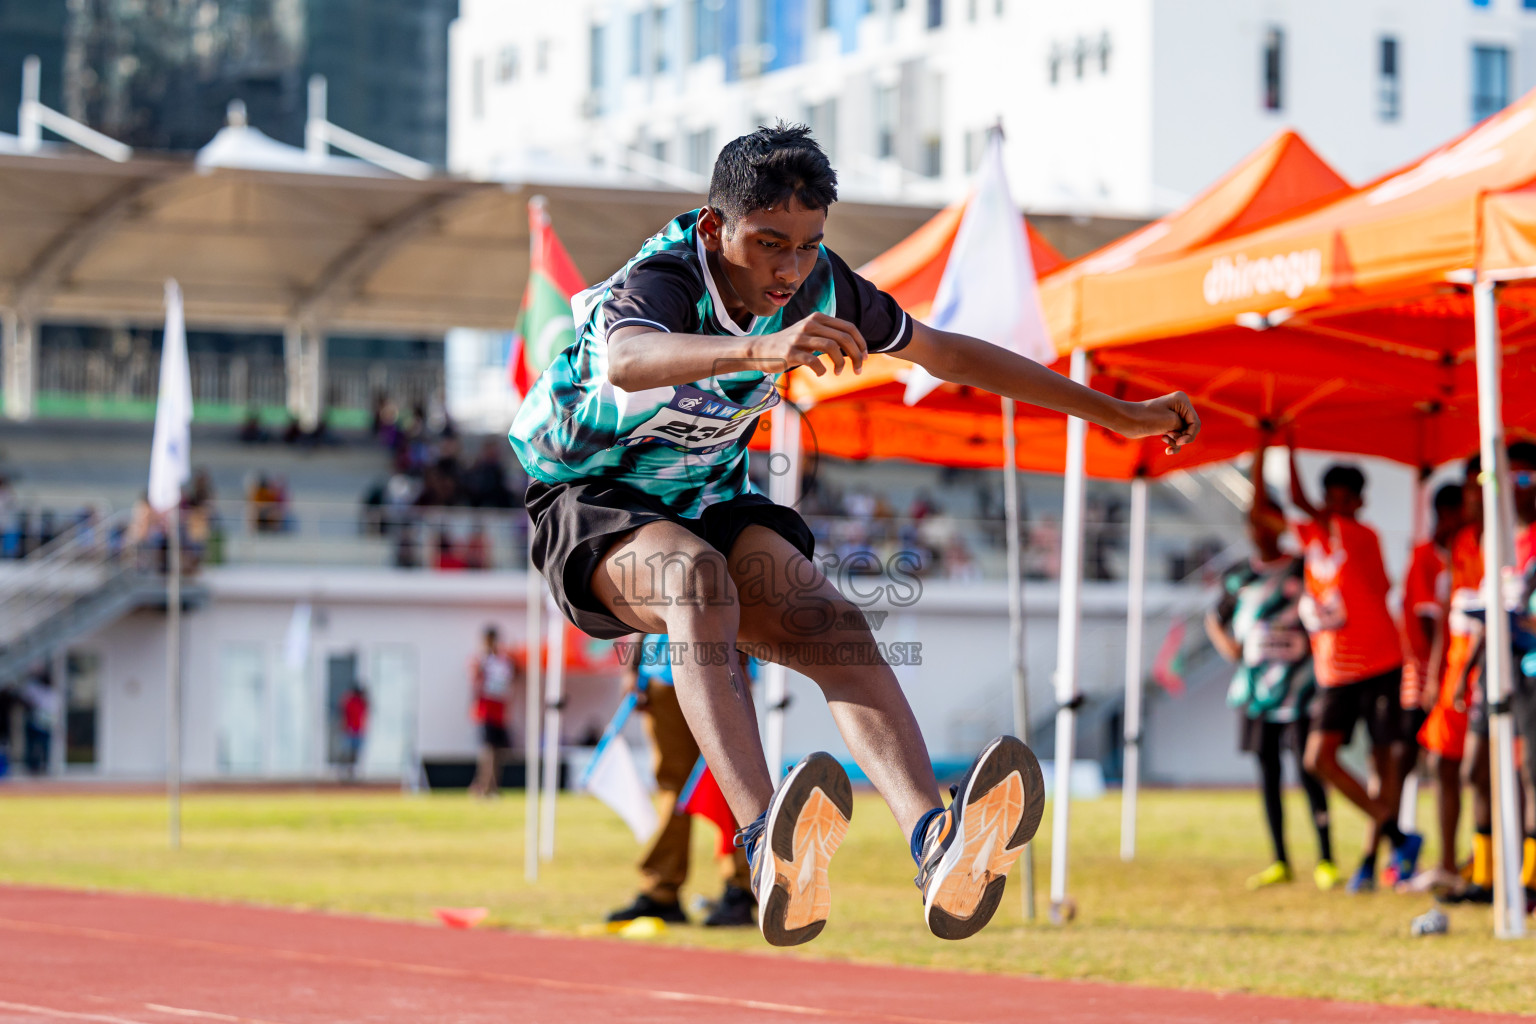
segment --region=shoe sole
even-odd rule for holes
[[[830,911],[829,862],[847,834],[852,814],[852,790],[846,773],[835,759],[824,753],[815,753],[796,766],[777,791],[768,811],[762,855],[768,859],[759,872],[759,885],[767,890],[759,893],[759,929],[767,942],[776,946],[793,946],[812,940],[823,930]]]
[[[990,921],[1001,901],[1008,871],[1039,828],[1045,804],[1044,780],[1037,758],[1021,740],[1006,735],[994,741],[983,751],[954,804],[956,835],[930,882],[924,900],[925,921],[935,937],[960,940],[976,933]]]

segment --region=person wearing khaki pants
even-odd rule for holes
[[[692,816],[678,809],[678,800],[700,756],[699,748],[685,720],[673,687],[665,635],[647,635],[627,673],[626,688],[637,691],[637,709],[644,711],[644,728],[652,747],[657,789],[657,810],[661,824],[640,859],[641,889],[633,903],[608,915],[609,922],[629,921],[639,917],[656,917],[671,923],[688,923],[678,895],[689,870]],[[718,860],[724,883],[724,892],[703,924],[707,926],[749,926],[754,923],[749,870],[744,852],[739,848]]]

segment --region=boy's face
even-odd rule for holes
[[[1250,507],[1248,518],[1248,533],[1251,543],[1260,550],[1267,551],[1278,547],[1287,527],[1284,515],[1279,510],[1267,505]]]
[[[1345,487],[1333,486],[1325,489],[1324,500],[1326,510],[1331,514],[1350,517],[1354,516],[1363,506],[1364,502],[1362,496]]]
[[[827,210],[806,207],[794,197],[767,209],[756,210],[725,226],[717,212],[706,207],[698,225],[706,249],[717,254],[723,283],[722,297],[728,306],[737,309],[743,307],[754,316],[771,316],[787,304],[815,266],[824,232]]]

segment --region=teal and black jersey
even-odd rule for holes
[[[1228,704],[1244,710],[1248,718],[1283,723],[1293,722],[1302,715],[1315,687],[1310,642],[1302,624],[1298,606],[1304,590],[1302,559],[1285,554],[1271,564],[1245,558],[1222,575],[1220,598],[1214,610],[1218,620],[1242,646],[1242,656],[1228,693]]]
[[[695,518],[709,505],[748,493],[747,444],[759,415],[777,404],[776,374],[759,369],[722,366],[721,373],[691,384],[628,392],[614,386],[607,376],[607,335],[616,329],[637,324],[672,333],[728,338],[773,333],[818,311],[857,325],[873,352],[895,352],[910,342],[913,324],[893,299],[854,273],[838,256],[822,246],[815,267],[783,310],[742,327],[726,314],[696,229],[699,210],[679,216],[649,240],[618,273],[572,299],[579,337],[541,375],[519,409],[508,438],[531,479],[550,484],[600,478],[614,479],[657,498],[682,517]]]

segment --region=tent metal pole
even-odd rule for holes
[[[6,418],[17,421],[28,421],[34,413],[36,385],[37,347],[37,330],[35,320],[24,308],[0,309],[0,329],[4,330],[0,342],[0,365],[3,369],[3,405]]]
[[[167,721],[167,780],[169,846],[173,851],[181,848],[182,729],[181,642],[181,556],[179,507],[174,506],[166,513],[165,526],[168,552],[167,567]]]
[[[525,770],[525,876],[529,882],[537,881],[539,869],[539,804],[540,748],[542,634],[541,621],[543,582],[541,576],[532,564],[531,551],[527,569],[526,604],[526,686],[524,752]]]
[[[1510,531],[1513,521],[1511,498],[1504,485],[1507,475],[1502,416],[1501,373],[1502,356],[1497,296],[1494,281],[1478,280],[1473,289],[1484,514],[1483,542],[1486,669],[1484,678],[1489,707],[1491,774],[1494,820],[1494,889],[1495,935],[1501,938],[1520,938],[1525,936],[1524,894],[1520,879],[1522,831],[1513,747],[1513,723],[1508,705],[1513,669],[1509,630],[1502,594],[1504,577],[1511,569]]]
[[[769,497],[778,504],[791,507],[798,502],[801,470],[800,415],[786,397],[770,411],[771,431]],[[777,786],[783,770],[788,668],[776,663],[768,663],[764,671],[764,749],[771,780]]]
[[[1015,429],[1016,405],[1013,399],[1003,398],[1001,415],[1004,444],[1004,463],[1003,467],[1008,571],[1008,594],[1015,735],[1027,742],[1030,734],[1023,597],[1022,546]],[[1023,862],[1024,884],[1023,900],[1025,919],[1033,921],[1037,918],[1034,846],[1032,842],[1026,846]]]
[[[556,809],[561,763],[560,748],[561,720],[564,700],[565,676],[564,623],[552,592],[546,591],[545,598],[549,629],[548,679],[543,707],[544,731],[541,760],[543,801],[541,807],[540,857],[548,862],[554,857]]]
[[[1127,862],[1133,861],[1136,852],[1143,686],[1143,643],[1148,526],[1148,480],[1139,474],[1131,483],[1130,535],[1124,713],[1124,755],[1122,793],[1121,858]]]
[[[1078,668],[1083,560],[1086,438],[1087,421],[1074,417],[1068,419],[1061,557],[1057,663],[1054,683],[1057,703],[1051,859],[1051,915],[1054,922],[1068,921],[1074,912],[1067,899],[1068,841],[1070,818],[1071,772],[1075,754],[1075,722],[1078,699]],[[1086,386],[1089,374],[1087,352],[1079,348],[1071,354],[1071,378]]]

